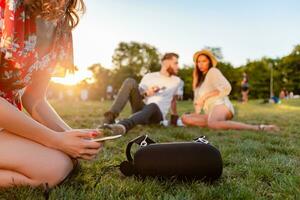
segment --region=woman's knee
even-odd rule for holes
[[[36,179],[38,179],[37,182],[41,182],[41,184],[46,183],[48,183],[49,187],[52,187],[58,184],[64,180],[72,170],[73,168],[73,164],[71,159],[66,155],[62,153],[59,153],[62,155],[58,155],[53,158],[55,159],[49,160],[49,164],[42,169],[43,173],[42,177]]]
[[[8,141],[6,142],[0,142],[0,157],[4,157],[4,159],[0,159],[0,168],[10,170],[22,174],[33,181],[29,184],[33,186],[48,182],[49,185],[53,186],[57,184],[63,180],[70,172],[73,168],[73,164],[69,156],[59,151],[45,147],[26,139],[20,137],[15,135],[8,132],[0,133],[0,141]],[[1,160],[7,160],[7,162],[1,162]],[[12,147],[14,150],[10,151]],[[19,152],[21,153],[14,153]]]
[[[1,176],[1,171],[3,172],[2,175],[2,179],[0,182],[0,187],[12,187],[20,185],[28,185],[32,187],[36,187],[43,186],[47,183],[49,187],[53,187],[55,186],[64,180],[71,171],[73,167],[72,161],[68,157],[68,159],[49,160],[49,164],[46,164],[38,169],[39,170],[37,173],[37,168],[35,172],[36,174],[32,174],[32,176],[28,175],[23,175],[19,174],[19,172],[4,170],[0,170],[0,178]]]

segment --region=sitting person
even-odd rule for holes
[[[178,73],[178,55],[174,53],[166,53],[161,60],[161,71],[146,74],[142,79],[139,85],[137,83],[134,79],[129,78],[124,81],[114,102],[109,111],[104,113],[104,124],[110,124],[104,127],[112,129],[115,134],[124,134],[138,124],[158,124],[164,120],[170,108],[171,108],[171,114],[177,115],[176,106],[176,96],[180,82],[180,78],[175,75]],[[123,109],[129,100],[131,106],[133,115],[132,115],[127,119],[122,120],[115,125],[115,120]]]
[[[206,127],[214,129],[232,129],[239,130],[272,131],[276,131],[280,129],[277,126],[273,125],[251,125],[238,122],[231,121],[234,115],[234,110],[233,106],[228,97],[231,91],[231,85],[218,68],[216,68],[217,64],[217,60],[211,52],[207,50],[203,50],[195,53],[193,58],[195,65],[193,76],[194,103],[195,113],[189,114],[184,114],[182,117],[182,122],[186,125],[195,126]],[[203,110],[203,114],[200,112]]]
[[[77,130],[70,127],[63,121],[46,100],[46,92],[53,70],[57,64],[61,64],[65,67],[74,70],[71,31],[79,21],[77,9],[84,11],[84,5],[82,0],[66,1],[27,0],[22,1],[18,0],[6,1],[0,0],[0,37],[1,41],[0,68],[0,188],[7,187],[27,186],[36,187],[40,186],[53,187],[65,180],[77,165],[77,159],[83,159],[90,160],[96,157],[103,144],[87,140],[98,136],[98,132],[94,130]],[[21,111],[23,107],[29,115]]]

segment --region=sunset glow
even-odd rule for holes
[[[83,69],[78,71],[73,74],[68,74],[64,77],[54,77],[51,79],[53,82],[62,84],[67,85],[75,85],[86,79],[90,82],[92,81],[92,77],[93,75],[91,71],[88,71]]]

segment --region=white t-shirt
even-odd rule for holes
[[[176,76],[172,76],[168,77],[163,75],[159,72],[155,72],[153,73],[149,73],[144,76],[141,81],[139,85],[139,87],[145,90],[153,86],[157,86],[160,88],[164,88],[155,94],[155,95],[148,97],[145,98],[145,104],[155,103],[159,107],[164,119],[165,119],[166,116],[170,108],[172,99],[177,93],[180,83],[180,78]]]
[[[180,79],[180,82],[177,93],[178,96],[182,96],[184,92],[184,81]]]

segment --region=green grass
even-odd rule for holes
[[[281,130],[279,133],[269,133],[246,131],[216,131],[200,128],[166,128],[158,126],[139,126],[134,129],[124,138],[106,143],[103,151],[94,162],[82,162],[82,167],[78,173],[61,186],[54,188],[49,199],[171,199],[290,199],[300,199],[300,100],[288,100],[279,105],[264,105],[256,101],[252,101],[247,105],[236,104],[237,114],[235,119],[243,122],[259,124],[264,123],[274,123],[280,126]],[[144,181],[133,178],[124,177],[117,168],[110,167],[118,164],[125,159],[125,150],[127,142],[141,134],[148,134],[156,141],[162,142],[173,141],[189,141],[200,135],[205,135],[213,145],[220,150],[223,158],[224,168],[222,176],[218,181],[211,185],[200,182],[184,183],[169,181],[160,181],[153,179],[148,179]],[[100,117],[109,106],[111,102],[73,102],[69,101],[64,103],[53,101],[52,104],[66,121],[75,128],[94,128],[100,121]],[[0,199],[43,199],[42,190],[26,188],[13,188],[15,189],[0,190]],[[191,102],[179,102],[179,113],[192,110]],[[130,110],[128,106],[121,117],[129,116]],[[99,178],[98,184],[95,182]]]

